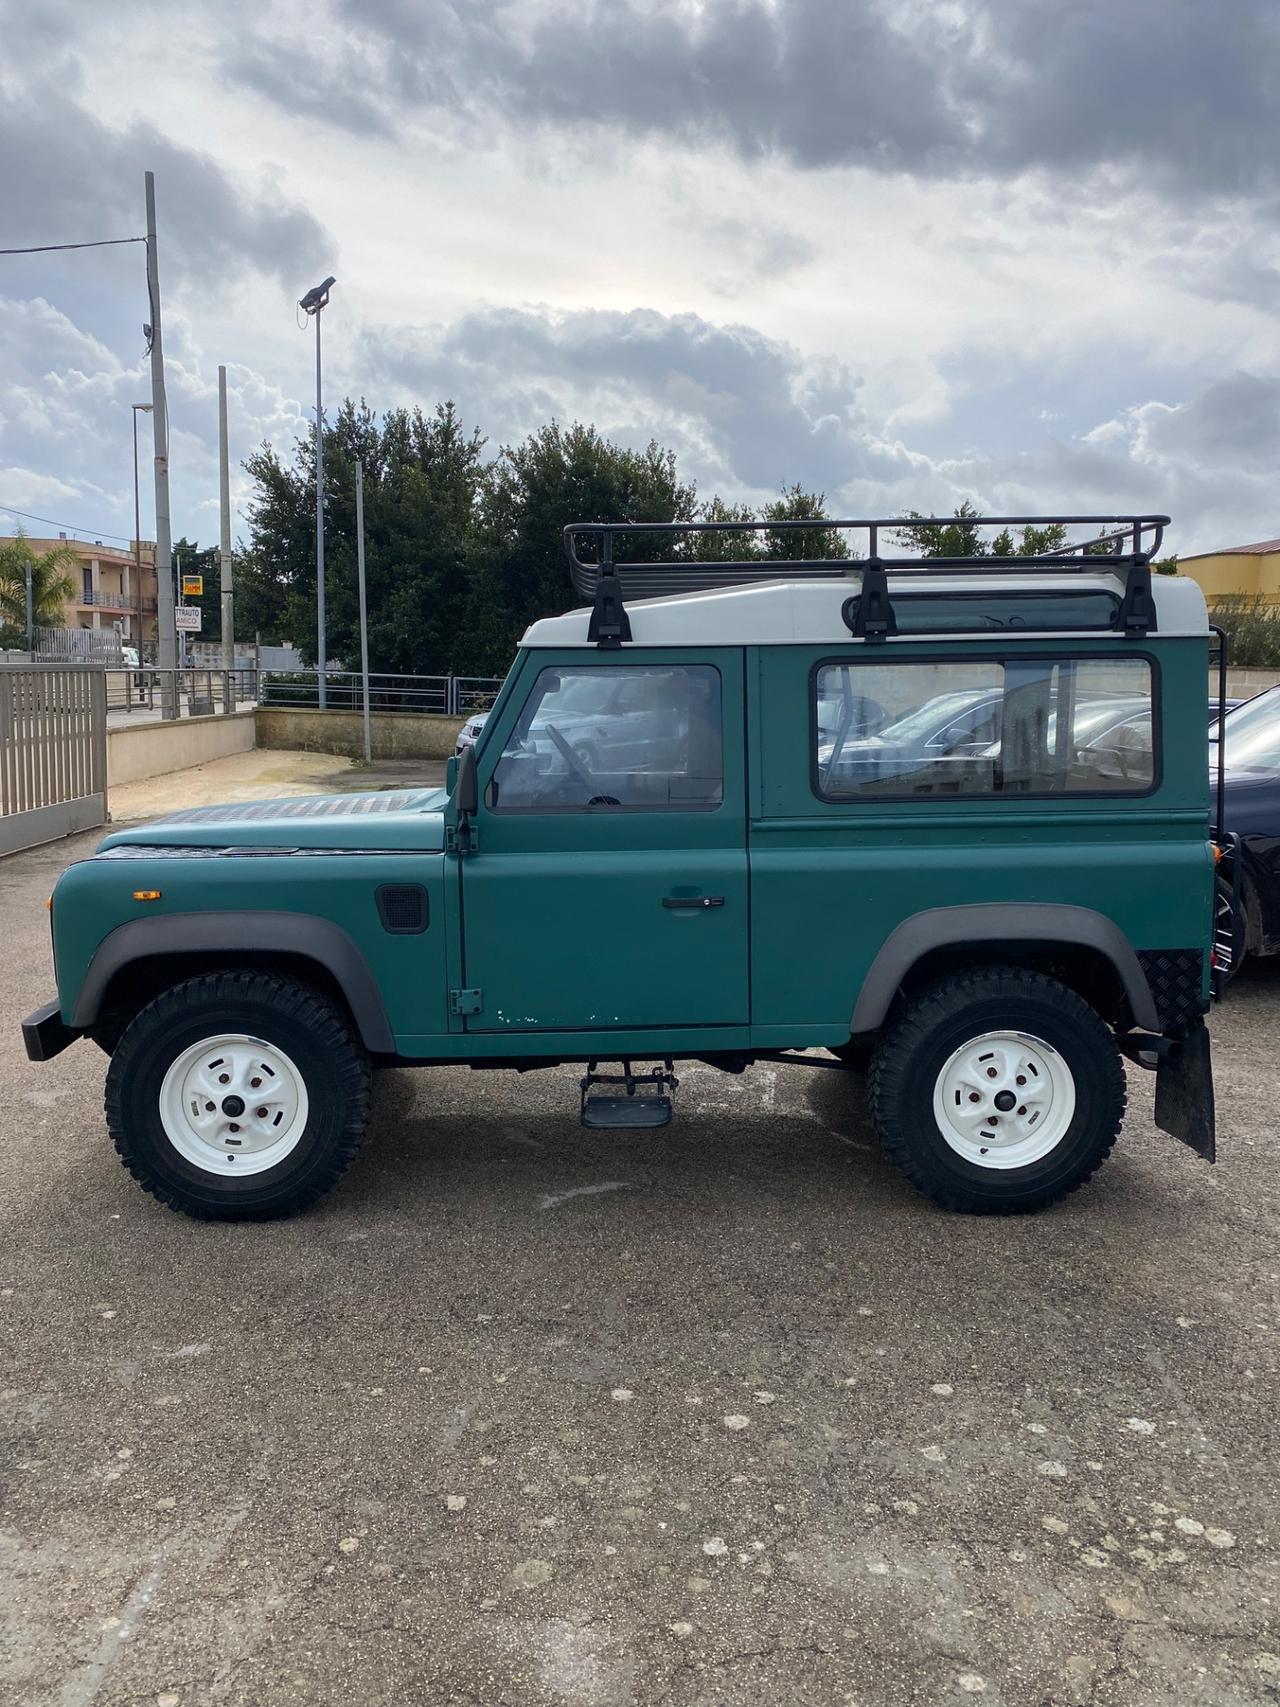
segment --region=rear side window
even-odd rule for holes
[[[488,804],[494,811],[516,813],[566,813],[592,811],[686,811],[714,809],[723,801],[723,749],[720,675],[711,665],[618,665],[602,667],[576,666],[541,670],[489,783]]]
[[[1156,785],[1152,667],[1145,657],[1111,659],[935,660],[831,663],[814,672],[814,763],[817,792],[827,800],[896,797],[1146,793]]]

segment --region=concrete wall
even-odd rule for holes
[[[257,747],[322,752],[358,758],[363,756],[363,724],[360,712],[281,706],[258,707],[257,714]],[[465,719],[430,714],[377,712],[371,715],[372,756],[376,759],[417,758],[445,758],[453,754],[457,735]]]
[[[1236,698],[1248,698],[1280,682],[1280,671],[1260,668],[1235,668],[1228,665],[1228,696]],[[1211,669],[1209,677],[1210,697],[1217,693],[1217,671]]]
[[[255,714],[252,709],[225,715],[185,717],[169,722],[149,721],[107,731],[107,758],[108,788],[183,769],[255,748]]]

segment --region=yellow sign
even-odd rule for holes
[[[183,597],[200,597],[203,593],[203,576],[196,574],[182,574],[181,589]]]

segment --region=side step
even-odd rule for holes
[[[587,1074],[581,1079],[581,1124],[587,1128],[603,1130],[648,1129],[667,1125],[671,1121],[673,1109],[672,1094],[678,1087],[672,1060],[666,1057],[662,1066],[647,1073],[633,1073],[630,1060],[621,1061],[621,1074],[599,1074],[596,1060],[589,1061]],[[621,1091],[596,1092],[596,1086],[621,1087]]]

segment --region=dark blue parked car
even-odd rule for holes
[[[1225,828],[1240,837],[1241,863],[1238,897],[1231,911],[1226,883],[1218,885],[1223,929],[1229,928],[1233,972],[1246,954],[1267,955],[1280,952],[1280,687],[1271,688],[1240,705],[1225,719]],[[1216,768],[1218,754],[1216,740],[1209,751],[1216,810]]]

